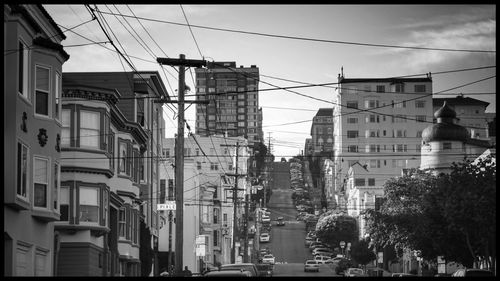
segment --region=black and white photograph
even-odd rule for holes
[[[4,277],[225,277],[321,277],[496,277],[496,4],[421,4],[217,3],[72,3],[12,4],[4,3],[4,151]]]

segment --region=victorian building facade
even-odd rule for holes
[[[4,276],[53,276],[56,265],[57,240],[54,236],[54,221],[58,221],[62,211],[59,199],[60,174],[61,98],[62,65],[70,58],[60,43],[66,37],[44,8],[40,5],[5,4],[4,9],[4,77],[3,114],[4,136],[4,197]]]

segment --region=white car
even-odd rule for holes
[[[264,233],[260,234],[260,236],[259,241],[262,242],[269,242],[270,240],[270,235],[267,233]]]
[[[345,277],[352,277],[365,276],[364,273],[363,269],[357,268],[349,268],[345,271],[344,276]]]
[[[268,254],[264,255],[262,259],[262,263],[276,264],[275,263],[275,257],[271,254]]]
[[[331,259],[329,256],[317,255],[319,256],[315,256],[314,261],[315,259],[318,263],[319,264],[327,264],[325,263]]]
[[[317,261],[313,260],[307,260],[305,263],[304,268],[304,272],[313,271],[319,272],[319,265]]]
[[[271,220],[271,218],[270,217],[266,215],[262,215],[261,220],[263,222],[270,222]]]

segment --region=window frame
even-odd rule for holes
[[[103,211],[102,201],[102,197],[101,190],[100,186],[98,186],[91,184],[87,183],[83,183],[79,185],[78,186],[78,191],[77,189],[78,198],[77,202],[78,210],[78,219],[79,225],[94,225],[101,226],[102,224],[101,222],[103,218],[102,219],[103,214],[100,213]],[[81,219],[82,217],[82,202],[81,204],[82,197],[81,195],[82,189],[93,189],[96,191],[97,195],[97,200],[96,204],[97,208],[97,217],[96,221],[84,221]],[[93,206],[95,205],[83,205],[84,206]]]
[[[59,71],[55,71],[54,80],[55,78],[54,87],[54,106],[53,115],[56,121],[61,122],[62,106],[62,76],[60,72]]]
[[[59,209],[60,217],[59,221],[62,222],[68,222],[69,224],[70,218],[70,212],[72,204],[71,195],[71,187],[68,185],[60,185],[60,190],[59,195],[60,193],[59,200]],[[68,193],[67,200],[69,202],[63,202],[63,198],[61,194],[62,194],[62,189],[67,189],[67,195]],[[67,206],[67,220],[63,220],[63,215],[62,208],[63,206]]]
[[[33,158],[33,189],[32,196],[33,196],[32,200],[33,209],[45,210],[49,210],[50,209],[51,195],[50,191],[51,175],[50,170],[51,172],[50,158],[39,155],[34,155]],[[46,163],[46,182],[44,183],[38,182],[35,178],[36,176],[35,171],[38,169],[36,165],[36,161],[38,160],[47,162]],[[45,184],[45,206],[38,206],[36,205],[37,203],[35,199],[36,194],[35,189],[37,183],[42,185]]]
[[[53,67],[44,65],[38,63],[36,64],[35,65],[35,69],[34,73],[35,77],[34,81],[34,104],[33,108],[35,117],[37,117],[50,118],[52,110],[51,109],[51,87],[52,89],[51,76],[52,68]],[[43,90],[38,88],[38,85],[37,80],[38,76],[37,72],[38,68],[43,68],[47,70],[48,70],[48,90]],[[38,108],[37,102],[38,96],[38,92],[43,93],[47,95],[46,107],[47,105],[47,114],[39,113],[37,112]]]
[[[29,151],[30,149],[28,145],[23,142],[18,138],[16,149],[17,149],[16,154],[16,197],[26,202],[30,202],[30,183],[29,179],[30,169],[30,155]],[[23,178],[23,172],[19,173],[19,169],[24,170],[24,197],[22,194],[23,192],[19,193],[19,180]],[[19,163],[23,158],[23,154],[24,148],[26,148],[25,163]],[[21,145],[21,155],[19,150]],[[22,185],[21,187],[21,191],[23,190]]]
[[[31,104],[30,85],[29,81],[30,75],[30,50],[28,46],[23,38],[18,38],[18,45],[19,47],[17,63],[18,65],[18,71],[17,76],[18,80],[17,87],[17,93],[23,98]],[[21,51],[21,47],[19,45],[23,45],[23,49]],[[22,84],[22,90],[19,88]],[[21,61],[22,58],[22,63]]]
[[[100,111],[96,110],[90,110],[86,108],[80,108],[78,111],[78,147],[86,149],[97,150],[102,150],[102,147],[101,142],[102,144],[101,136],[103,133],[103,129],[101,125],[102,121],[102,115]],[[85,119],[81,117],[83,112],[93,114],[97,114],[98,118],[98,121],[97,128],[87,128],[82,126],[82,121]],[[81,141],[83,137],[94,137],[98,140],[96,146],[82,145],[82,141]],[[82,130],[97,131],[97,135],[82,136]]]

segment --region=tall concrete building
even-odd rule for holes
[[[258,94],[259,70],[254,64],[249,67],[236,67],[236,62],[209,62],[206,68],[198,68],[195,70],[196,76],[196,100],[210,100],[209,105],[198,104],[196,108],[196,134],[203,136],[218,134],[226,135],[230,137],[243,136],[248,140],[249,145],[253,145],[254,142],[263,142],[262,119],[262,111],[259,107]]]
[[[420,155],[422,132],[432,121],[432,77],[415,78],[345,78],[343,73],[338,77],[339,87],[335,96],[334,114],[334,183],[337,202],[341,208],[350,208],[348,204],[354,205],[356,200],[350,200],[348,187],[349,169],[354,163],[358,162],[368,170],[371,175],[355,178],[349,188],[354,188],[367,186],[375,196],[382,195],[384,181],[390,178],[401,174],[401,169],[418,167],[420,163]]]

